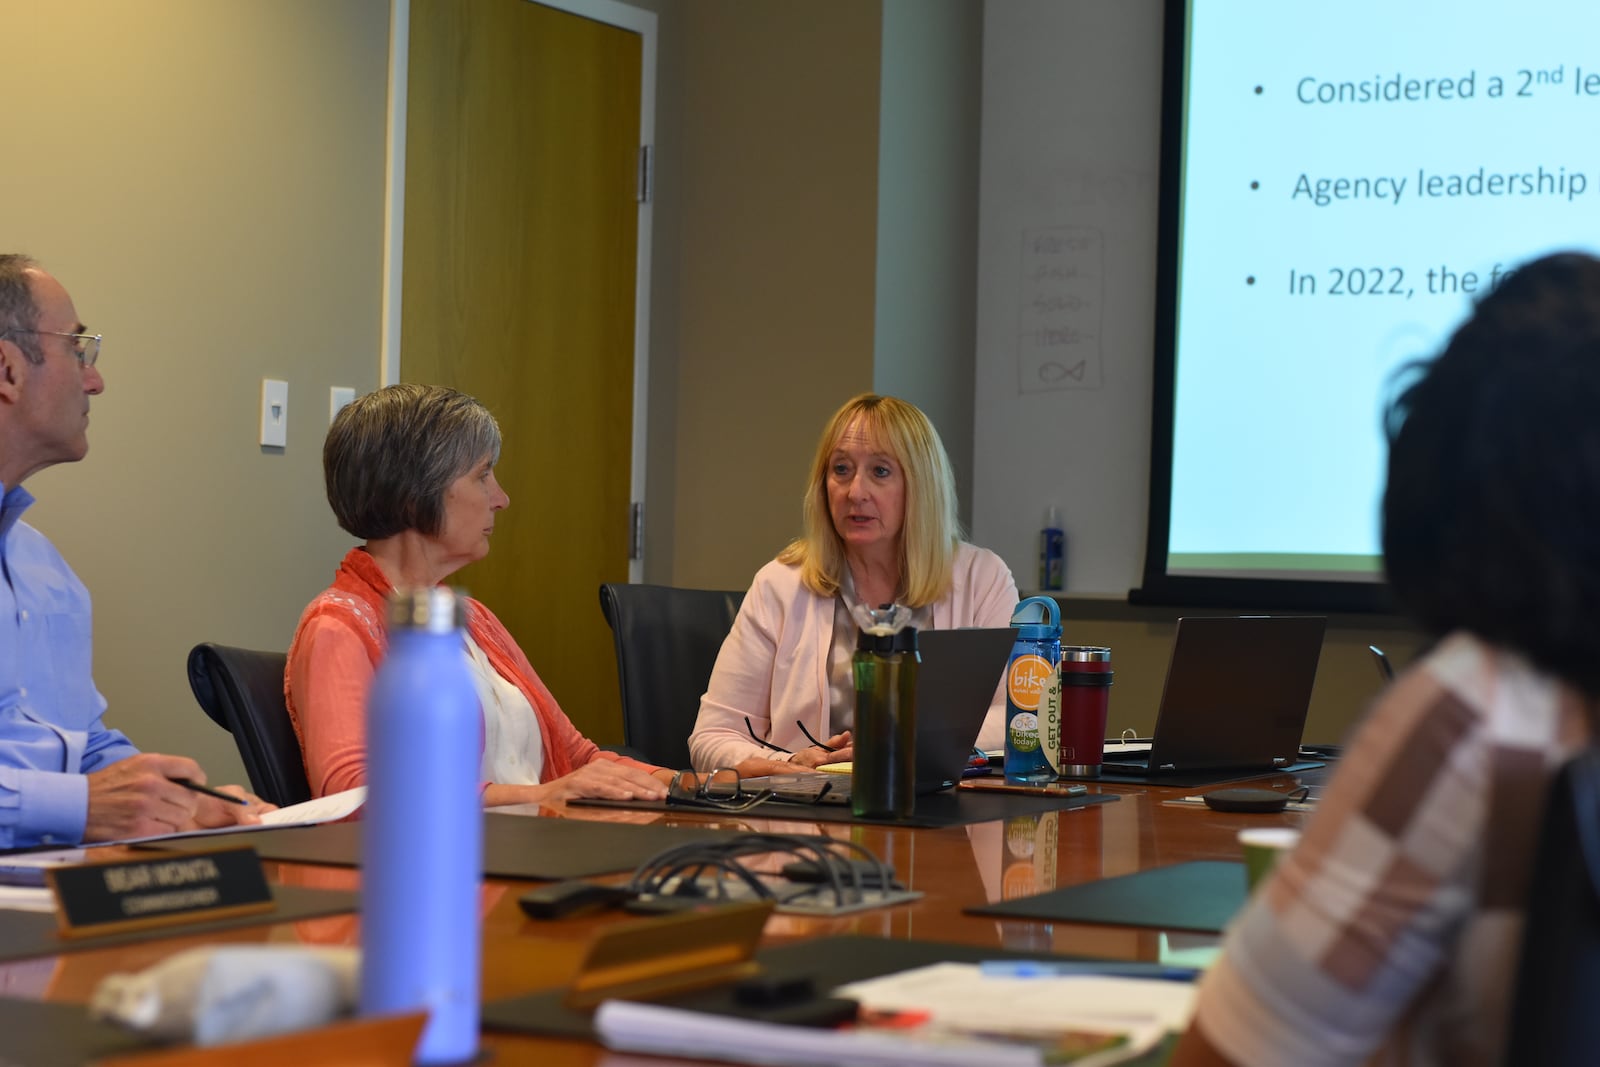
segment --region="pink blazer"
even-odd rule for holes
[[[827,663],[836,598],[817,596],[801,584],[798,567],[772,561],[758,571],[718,657],[688,745],[695,768],[731,767],[747,757],[786,758],[752,741],[744,720],[747,715],[756,734],[792,752],[810,745],[796,724],[802,720],[819,740],[832,734]],[[932,606],[933,629],[1007,626],[1019,598],[1011,572],[995,553],[964,543],[957,549],[951,593]],[[999,688],[979,737],[980,746],[992,749],[1004,744],[1004,690]]]

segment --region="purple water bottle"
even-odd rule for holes
[[[418,1064],[458,1063],[474,1059],[479,1046],[480,894],[482,864],[482,814],[479,784],[481,709],[463,649],[463,603],[446,587],[395,592],[389,603],[389,649],[373,680],[367,707],[367,798],[363,814],[362,943],[361,1011],[369,1015],[428,1009],[430,1017],[414,1056]]]

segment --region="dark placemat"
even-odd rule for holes
[[[1092,794],[1074,797],[1059,797],[955,790],[917,797],[914,814],[906,819],[855,818],[848,805],[794,803],[777,801],[764,802],[739,813],[744,818],[788,819],[822,822],[836,822],[918,828],[945,828],[1060,810],[1080,808],[1121,799],[1116,794]],[[640,810],[667,811],[692,811],[697,809],[669,807],[662,801],[571,800],[571,805]]]
[[[1063,776],[1064,780],[1121,784],[1132,784],[1186,788],[1216,785],[1232,782],[1244,781],[1286,774],[1296,774],[1324,767],[1326,763],[1314,761],[1302,761],[1280,768],[1254,771],[1226,770],[1199,771],[1150,775],[1120,774],[1105,772],[1095,778],[1075,778]]]
[[[101,935],[64,938],[59,935],[55,914],[49,913],[0,909],[0,961],[58,954],[179,936],[185,937],[257,925],[303,920],[356,911],[360,905],[355,892],[273,884],[272,889],[277,906],[271,912],[197,921]],[[6,1049],[0,1044],[0,1065],[5,1062]]]
[[[1198,861],[1151,869],[1128,875],[1069,886],[1033,896],[967,908],[965,913],[1011,919],[1120,925],[1197,932],[1220,932],[1244,904],[1247,894],[1244,866],[1240,862]]]
[[[254,849],[263,860],[296,862],[338,866],[359,866],[360,824],[352,822],[335,822],[315,825],[254,830],[231,835],[230,844],[245,844]],[[202,852],[218,848],[216,837],[199,836],[149,842],[134,847],[161,851]]]
[[[484,876],[515,879],[560,880],[633,870],[638,864],[664,850],[693,841],[728,837],[737,832],[710,828],[603,822],[530,815],[488,813],[484,822]],[[348,866],[360,865],[360,823],[343,822],[257,831],[240,836],[265,860]],[[197,852],[216,847],[212,838],[184,838],[152,843],[149,847]]]
[[[84,1005],[0,998],[0,1034],[4,1035],[0,1063],[11,1067],[73,1067],[112,1056],[146,1050],[153,1047],[152,1039],[129,1032],[111,1024],[93,1019]]]
[[[774,978],[809,977],[820,996],[841,985],[940,962],[979,962],[992,959],[1051,959],[1072,958],[970,945],[914,940],[899,940],[860,936],[841,936],[814,939],[757,951],[765,974]],[[595,1040],[591,1013],[567,1008],[563,1002],[564,990],[553,990],[484,1004],[481,1025],[489,1030]],[[714,1014],[747,1018],[765,1018],[759,1010],[734,1002],[731,988],[724,987],[658,1000],[662,1004]],[[1161,974],[1160,964],[1149,964],[1152,978]]]

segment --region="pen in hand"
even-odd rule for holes
[[[241,798],[221,791],[183,777],[174,777],[169,780],[187,789],[224,801],[247,807],[249,802]]]

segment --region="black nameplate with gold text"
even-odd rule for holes
[[[212,919],[268,911],[275,906],[272,891],[266,880],[259,857],[252,848],[244,847],[197,854],[165,854],[152,858],[53,868],[46,872],[57,901],[57,918],[62,937],[88,936],[144,927]]]

